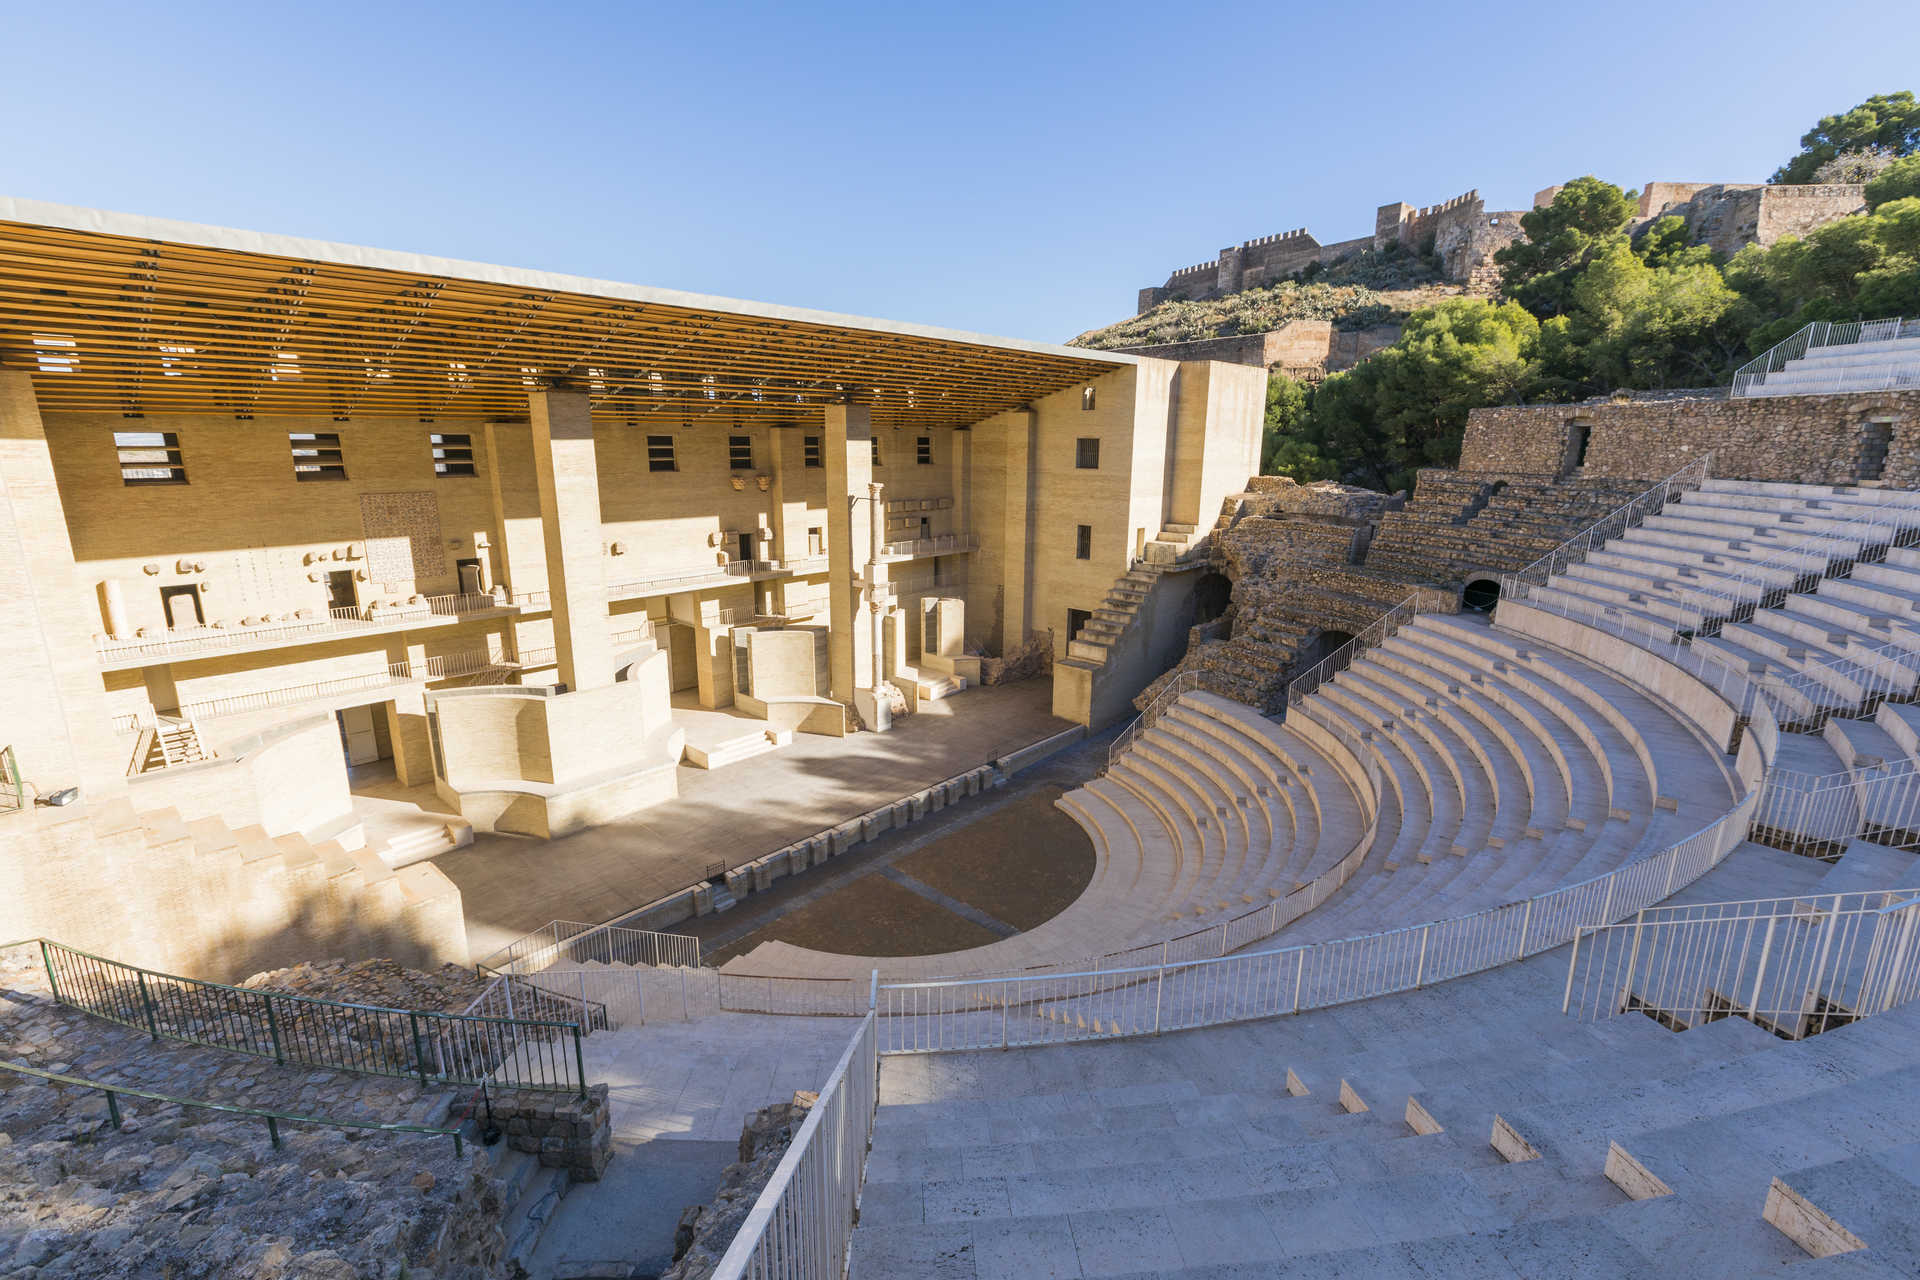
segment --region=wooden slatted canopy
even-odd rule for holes
[[[817,422],[826,403],[866,404],[876,426],[960,427],[1135,362],[1132,357],[500,267],[257,234],[0,197],[0,367],[31,369],[42,409],[159,414],[522,417],[530,391],[561,382],[588,390],[597,416],[668,425],[708,420],[797,425]]]

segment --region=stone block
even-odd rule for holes
[[[1651,1172],[1616,1142],[1610,1142],[1603,1174],[1633,1200],[1656,1198],[1674,1194],[1671,1187]]]
[[[1542,1154],[1501,1116],[1497,1114],[1494,1118],[1489,1144],[1508,1164],[1540,1159]]]
[[[1810,1256],[1821,1258],[1868,1248],[1868,1244],[1775,1176],[1772,1180],[1762,1211],[1762,1218],[1784,1234]]]

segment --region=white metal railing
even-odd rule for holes
[[[917,558],[935,555],[974,551],[978,549],[979,541],[978,536],[970,533],[955,533],[926,538],[883,542],[881,549],[882,555],[909,558]]]
[[[407,662],[389,663],[385,670],[315,682],[279,687],[231,696],[183,703],[179,712],[184,716],[211,719],[240,713],[292,705],[351,692],[380,689],[417,680],[439,679],[476,673],[505,663],[485,651],[477,650],[428,658],[418,665]]]
[[[713,1272],[714,1280],[836,1280],[846,1274],[855,1215],[862,1191],[878,1100],[878,1036],[874,1012],[870,1008],[778,1165]]]
[[[1500,599],[1525,598],[1530,587],[1546,584],[1551,577],[1584,560],[1594,550],[1653,515],[1658,514],[1680,493],[1700,488],[1709,474],[1712,454],[1706,452],[1519,571],[1500,576]]]
[[[1671,599],[1694,618],[1696,627],[1714,619],[1746,620],[1756,607],[1768,607],[1788,594],[1802,593],[1801,584],[1849,577],[1857,562],[1874,563],[1883,558],[1887,548],[1911,545],[1920,529],[1920,510],[1900,500],[1904,495],[1889,494],[1853,516],[1825,518],[1832,527],[1784,545],[1759,560],[1730,561],[1738,567],[1732,572],[1708,576],[1709,585],[1696,586],[1674,581]]]
[[[1897,639],[1872,648],[1861,647],[1818,661],[1801,661],[1791,670],[1750,671],[1714,650],[1710,639],[1698,643],[1666,622],[1656,624],[1612,605],[1546,588],[1515,597],[1530,607],[1582,623],[1635,644],[1686,670],[1721,695],[1742,714],[1751,715],[1760,699],[1766,702],[1785,730],[1796,731],[1817,728],[1829,718],[1869,714],[1885,699],[1911,697],[1920,686],[1920,656]]]
[[[525,975],[561,963],[576,964],[590,963],[655,966],[699,966],[701,962],[701,940],[692,936],[613,926],[557,920],[502,947],[475,964],[482,971]]]
[[[0,748],[0,811],[15,811],[26,807],[25,789],[19,771],[17,755],[12,744]]]
[[[1802,359],[1813,349],[1885,341],[1920,335],[1920,322],[1896,317],[1872,321],[1832,322],[1814,321],[1735,371],[1730,396],[1735,399],[1763,393],[1768,375],[1781,372],[1794,360]],[[1895,385],[1909,385],[1917,381],[1910,372],[1902,383],[1898,371],[1888,370],[1879,378],[1855,379],[1842,385],[1843,375],[1830,379],[1810,379],[1804,384],[1811,387],[1834,383],[1831,390],[1873,390]]]
[[[1288,1014],[1414,989],[1515,961],[1564,944],[1583,931],[1651,906],[1720,862],[1744,837],[1757,793],[1751,793],[1727,814],[1675,845],[1585,881],[1468,915],[1356,937],[1184,962],[1078,972],[880,984],[882,1053],[924,1053],[1041,1044],[1150,1034]]]
[[[1920,850],[1920,761],[1901,759],[1822,776],[1772,769],[1765,778],[1751,836],[1756,841],[1816,856],[1838,855],[1853,840],[1867,840],[1896,849]]]
[[[1797,1039],[1891,1009],[1920,995],[1920,888],[1694,905],[1640,911],[1632,921],[1583,930],[1571,953],[1562,1011],[1587,1021],[1642,1010],[1676,1031],[1727,1016],[1744,1017],[1784,1038]]]
[[[1203,688],[1199,671],[1190,669],[1175,673],[1150,702],[1116,738],[1109,748],[1107,767],[1112,768],[1125,754],[1140,734],[1151,728],[1158,718],[1182,696]]]
[[[1326,681],[1351,665],[1360,654],[1384,642],[1420,613],[1421,592],[1414,592],[1392,608],[1383,613],[1353,638],[1320,660],[1289,683],[1287,697],[1288,709],[1301,704]]]
[[[768,562],[737,559],[730,559],[724,563],[700,570],[652,574],[609,585],[607,591],[608,598],[628,598],[653,595],[721,580],[751,579],[758,572],[771,572],[770,568],[762,569]]]
[[[304,643],[317,638],[393,629],[431,618],[458,618],[474,612],[501,608],[500,602],[486,593],[467,593],[424,598],[420,604],[372,605],[365,611],[353,608],[329,609],[326,616],[230,628],[207,627],[188,631],[173,631],[161,638],[103,639],[97,648],[101,662],[116,662],[131,658],[149,659],[182,657],[267,643]]]

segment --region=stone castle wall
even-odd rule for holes
[[[1391,245],[1438,255],[1446,281],[1490,290],[1499,279],[1492,255],[1521,237],[1520,211],[1488,212],[1476,189],[1434,206],[1419,208],[1398,202],[1377,208],[1374,235],[1323,245],[1304,227],[1221,249],[1215,260],[1175,270],[1162,285],[1138,291],[1137,314],[1175,297],[1197,300],[1232,294],[1284,280],[1316,261],[1327,265],[1362,249],[1382,250]],[[1670,214],[1686,218],[1691,240],[1729,256],[1749,244],[1769,245],[1786,236],[1801,236],[1819,226],[1864,210],[1864,186],[1857,184],[1768,185],[1655,181],[1642,186],[1636,226]],[[1534,208],[1549,205],[1561,188],[1557,184],[1535,193]]]
[[[1712,452],[1714,476],[1791,483],[1846,484],[1859,480],[1863,441],[1869,423],[1891,424],[1892,436],[1880,480],[1897,487],[1920,487],[1920,391],[1874,391],[1855,394],[1481,408],[1470,412],[1459,466],[1461,471],[1552,476],[1571,469],[1582,429],[1587,433],[1583,475],[1654,480],[1673,473],[1704,452]]]
[[[1163,285],[1140,290],[1136,305],[1141,314],[1169,298],[1201,299],[1224,296],[1282,281],[1316,262],[1328,265],[1357,252],[1398,246],[1415,251],[1431,250],[1441,258],[1444,279],[1454,283],[1488,286],[1497,278],[1491,255],[1520,236],[1518,211],[1488,213],[1476,189],[1434,206],[1419,208],[1399,202],[1378,207],[1373,235],[1324,244],[1303,228],[1251,240],[1221,250],[1214,261],[1174,270]]]

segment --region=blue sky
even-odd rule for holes
[[[1708,3],[1647,7],[1499,4],[702,5],[576,4],[58,5],[0,0],[0,119],[7,120],[0,193],[1053,340],[1132,314],[1135,290],[1236,241],[1305,225],[1325,242],[1367,233],[1379,203],[1433,204],[1477,185],[1493,208],[1525,207],[1536,189],[1588,171],[1618,182],[1764,179],[1817,118],[1879,92],[1920,87],[1920,24],[1903,3]]]

